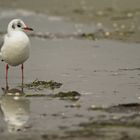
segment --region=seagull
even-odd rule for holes
[[[6,64],[6,83],[8,80],[8,72],[9,66],[16,66],[21,65],[22,77],[22,83],[23,81],[24,76],[23,72],[24,68],[24,63],[29,57],[30,42],[29,38],[26,34],[26,31],[33,31],[33,29],[27,26],[26,25],[21,19],[14,19],[8,24],[7,33],[8,34],[5,34],[2,46],[1,47],[0,56],[2,59]]]

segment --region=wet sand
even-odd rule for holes
[[[23,1],[11,1],[8,0],[0,2],[1,9],[0,10],[0,30],[1,36],[5,33],[8,21],[16,17],[21,18],[35,30],[33,33],[29,33],[32,43],[30,59],[25,64],[25,84],[31,83],[36,79],[44,81],[54,81],[62,83],[62,87],[52,90],[45,88],[37,89],[34,87],[31,89],[24,87],[24,94],[17,94],[22,91],[13,90],[11,91],[0,91],[1,98],[0,127],[0,139],[29,139],[33,140],[58,139],[88,139],[117,140],[128,139],[139,140],[140,136],[139,133],[140,121],[139,113],[140,107],[139,102],[140,80],[140,70],[139,66],[140,62],[139,31],[139,11],[138,0],[137,3],[129,1],[127,5],[119,1],[114,0],[117,4],[112,3],[108,0],[104,0],[102,4],[98,1],[66,1],[62,0],[61,1],[52,0],[51,2],[43,1],[36,2],[32,7],[33,0],[23,3]],[[15,88],[21,90],[19,86],[21,82],[20,73],[20,68],[10,68],[9,77],[9,89]],[[51,96],[60,92],[66,92],[69,91],[77,91],[81,96],[76,100]],[[0,83],[1,87],[5,87],[4,63],[0,62]],[[91,15],[92,11],[97,12],[97,15]],[[110,20],[112,16],[115,17],[115,22]],[[4,92],[10,93],[4,96]],[[129,31],[131,22],[132,29]],[[114,13],[112,14],[112,9]]]

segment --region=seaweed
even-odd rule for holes
[[[53,96],[55,97],[59,97],[60,99],[69,100],[78,100],[80,98],[81,94],[79,92],[75,91],[69,91],[67,92],[59,92]]]
[[[22,86],[25,88],[37,90],[49,89],[52,90],[60,88],[62,85],[62,83],[59,83],[52,80],[50,81],[41,81],[37,79],[32,82],[27,84],[25,84]]]

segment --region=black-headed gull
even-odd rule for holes
[[[0,55],[2,59],[2,60],[6,62],[6,83],[8,78],[8,73],[9,65],[12,66],[16,66],[21,65],[22,75],[22,82],[23,80],[23,68],[24,70],[23,64],[29,57],[29,53],[30,41],[28,37],[25,32],[26,31],[32,31],[33,29],[26,26],[24,22],[20,19],[14,19],[8,24],[7,33],[4,37],[4,41],[2,46],[1,49]]]

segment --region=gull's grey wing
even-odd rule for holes
[[[0,107],[0,119],[2,115],[3,117],[3,111],[2,113],[1,104]]]
[[[0,37],[0,58],[2,62],[3,60],[1,54],[1,49],[4,43],[4,38],[2,37]]]
[[[3,46],[4,42],[4,41],[3,37],[0,37],[0,51],[2,46]]]
[[[1,49],[4,43],[4,41],[3,41],[1,42],[0,43],[0,52],[1,50]]]

